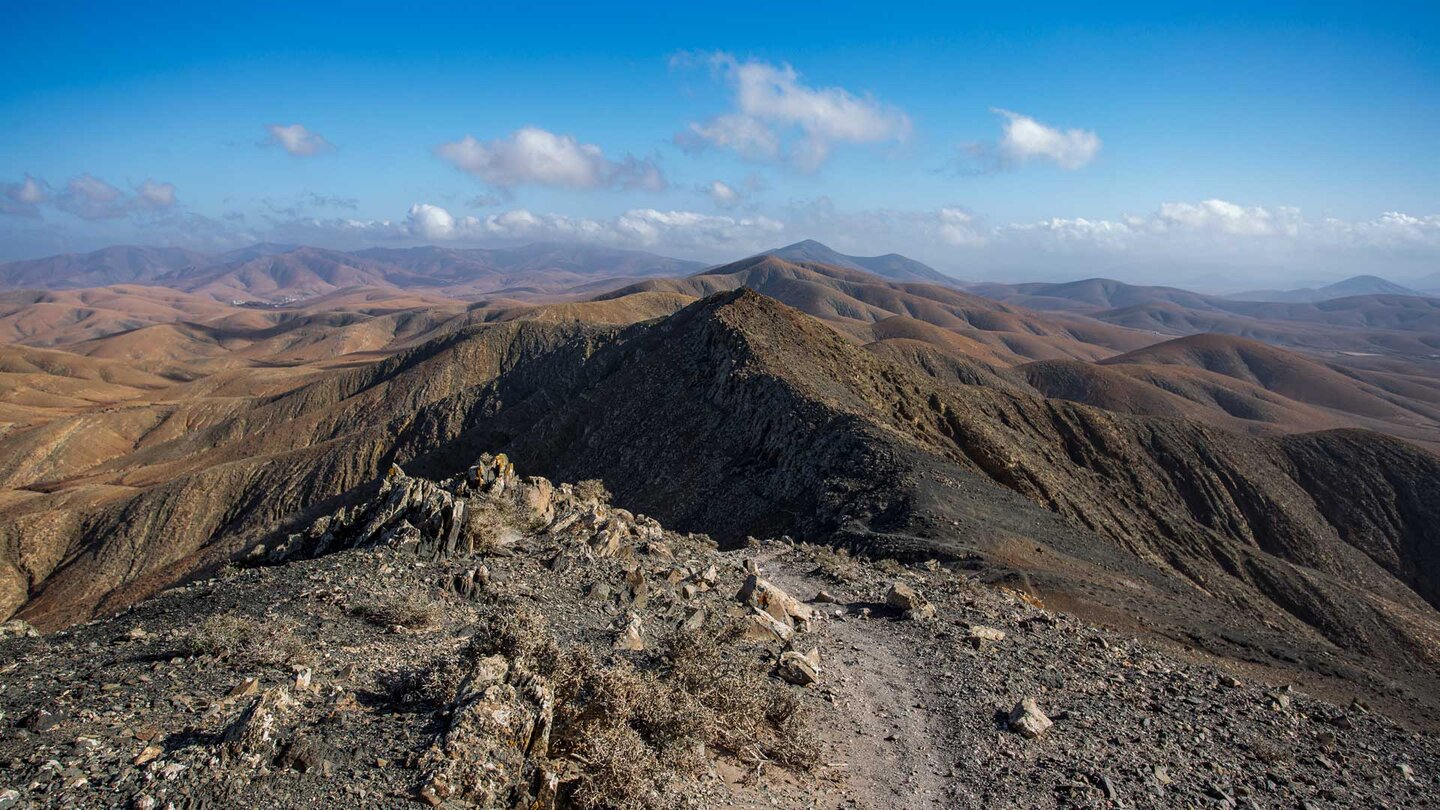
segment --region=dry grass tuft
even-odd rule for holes
[[[292,619],[271,618],[257,619],[232,613],[210,615],[185,639],[188,652],[193,655],[208,655],[229,661],[239,666],[277,666],[308,663],[306,646],[296,635],[297,622]]]
[[[351,613],[373,624],[384,627],[401,627],[414,630],[430,629],[438,625],[443,618],[444,612],[439,602],[427,594],[411,591],[401,594],[379,596],[360,602],[351,608]]]

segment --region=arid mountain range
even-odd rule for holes
[[[213,570],[338,507],[370,497],[389,464],[436,479],[461,473],[483,453],[503,451],[524,469],[562,481],[603,480],[619,505],[732,546],[781,534],[878,556],[940,561],[1058,610],[1392,707],[1413,706],[1415,723],[1440,724],[1440,535],[1440,299],[1384,293],[1305,302],[1248,301],[1097,280],[1065,284],[963,285],[903,257],[844,257],[817,243],[804,243],[710,269],[644,254],[549,245],[510,251],[376,250],[353,253],[264,246],[221,262],[178,251],[129,249],[0,267],[11,292],[0,294],[0,610],[49,631],[127,607],[170,585]]]

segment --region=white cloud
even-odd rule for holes
[[[1064,169],[1071,170],[1079,169],[1092,161],[1101,148],[1101,141],[1093,131],[1071,129],[1063,131],[1050,127],[1022,114],[996,108],[997,113],[1005,117],[1004,132],[999,144],[1002,153],[1011,159],[1022,163],[1032,159],[1048,159]]]
[[[721,208],[732,208],[742,200],[742,194],[736,189],[720,180],[715,180],[700,189],[708,196],[715,205]]]
[[[1163,203],[1154,219],[1154,225],[1161,228],[1174,228],[1211,231],[1224,234],[1258,236],[1277,234],[1295,235],[1302,225],[1297,208],[1278,208],[1272,211],[1262,207],[1245,207],[1219,199],[1209,199],[1198,203]]]
[[[985,240],[985,236],[976,226],[975,217],[963,209],[952,207],[945,207],[938,212],[938,234],[944,242],[955,245],[973,245],[982,244]]]
[[[1048,161],[1063,169],[1071,171],[1078,170],[1093,161],[1101,148],[1101,141],[1095,132],[1078,129],[1060,130],[1042,123],[1026,115],[998,108],[991,108],[993,112],[1003,117],[1002,134],[998,142],[981,142],[964,145],[961,150],[973,160],[974,166],[968,160],[963,172],[988,172],[1011,168],[1034,161]]]
[[[62,210],[87,220],[115,219],[128,216],[132,209],[123,191],[101,179],[86,173],[69,181],[64,190],[56,199],[56,205]]]
[[[761,244],[764,238],[783,230],[783,223],[764,217],[731,217],[684,211],[662,211],[654,209],[631,209],[611,218],[597,219],[531,212],[526,209],[516,209],[483,217],[468,216],[458,217],[442,207],[427,202],[411,206],[406,223],[408,235],[422,240],[472,242],[542,240],[590,242],[614,246],[685,251],[723,250],[737,246]]]
[[[273,124],[265,126],[270,136],[267,144],[279,146],[292,156],[307,157],[333,151],[335,147],[329,141],[319,134],[311,131],[300,123],[286,125]]]
[[[130,194],[98,177],[85,173],[68,182],[62,191],[49,200],[60,210],[84,219],[94,221],[120,219],[143,213],[159,212],[174,207],[177,203],[175,186],[171,183],[146,180]]]
[[[666,184],[663,174],[653,162],[627,155],[618,160],[608,159],[598,145],[581,143],[571,135],[559,135],[537,127],[525,127],[504,138],[483,142],[469,135],[456,142],[443,144],[435,148],[436,154],[451,164],[497,188],[508,189],[524,185],[536,185],[575,189],[630,188],[661,190]]]
[[[20,182],[0,185],[3,195],[0,199],[0,214],[30,218],[40,217],[39,205],[47,201],[49,197],[48,188],[43,182],[27,174]]]
[[[839,87],[813,88],[802,83],[800,75],[790,64],[777,65],[757,60],[742,61],[727,53],[715,53],[703,59],[720,75],[733,92],[733,110],[702,122],[693,122],[675,140],[684,148],[696,150],[709,146],[730,149],[749,159],[766,160],[783,159],[802,170],[813,171],[826,161],[835,144],[868,144],[906,141],[911,131],[911,121],[903,111]],[[681,58],[676,63],[692,61]]]
[[[168,208],[176,204],[175,186],[167,182],[155,182],[151,180],[147,180],[136,189],[136,198],[143,207],[153,210]]]
[[[408,218],[410,232],[418,237],[426,239],[446,240],[454,237],[456,224],[453,216],[444,208],[429,204],[416,204],[411,207]]]

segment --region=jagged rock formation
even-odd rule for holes
[[[1399,726],[1358,703],[1336,704],[1289,686],[1272,688],[1041,608],[1026,596],[929,563],[908,568],[782,540],[757,541],[731,553],[610,505],[603,489],[519,477],[498,454],[447,480],[429,481],[394,470],[379,490],[256,553],[255,566],[169,591],[112,618],[44,636],[0,637],[0,803],[5,806],[454,807],[597,808],[905,806],[919,808],[1154,806],[1429,805],[1440,795],[1440,739]],[[768,617],[792,635],[751,637],[744,628],[756,616]],[[617,629],[644,627],[644,646],[614,646]]]

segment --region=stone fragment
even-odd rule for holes
[[[243,679],[231,689],[227,696],[231,698],[243,697],[253,695],[258,692],[259,684],[258,678],[254,677],[248,677]]]
[[[704,625],[708,617],[707,611],[702,608],[697,608],[690,613],[680,625],[680,629],[685,632],[690,633],[698,632]]]
[[[614,649],[628,651],[641,651],[645,649],[643,634],[643,621],[640,616],[632,612],[628,617],[626,623],[613,643]]]
[[[888,592],[886,598],[887,605],[900,610],[906,619],[915,620],[922,620],[932,618],[935,614],[935,609],[929,601],[905,583],[894,582]]]
[[[142,766],[158,758],[163,752],[163,748],[158,745],[151,744],[144,747],[140,753],[132,760],[132,764],[138,766]]]
[[[776,619],[765,611],[752,607],[750,612],[742,621],[740,636],[743,640],[761,642],[780,641],[785,642],[790,640],[795,633],[791,626]]]
[[[981,625],[972,625],[968,628],[966,640],[969,644],[977,649],[995,643],[1003,641],[1007,636],[1004,632],[995,628]]]
[[[1017,703],[1008,716],[1008,725],[1011,731],[1018,733],[1027,738],[1034,739],[1045,733],[1053,724],[1049,717],[1045,715],[1034,698],[1026,698]]]
[[[802,654],[793,650],[782,653],[779,659],[777,670],[781,678],[790,683],[801,686],[807,686],[817,683],[819,679],[820,657],[818,648],[812,648],[808,653]]]
[[[777,620],[788,624],[795,620],[802,624],[802,628],[815,617],[815,610],[796,599],[769,581],[760,578],[755,574],[750,574],[737,594],[738,601],[764,611]]]
[[[278,742],[279,717],[295,703],[284,690],[276,688],[260,693],[225,731],[222,736],[222,743],[225,751],[233,755],[245,757],[256,763],[267,760],[273,754]]]

